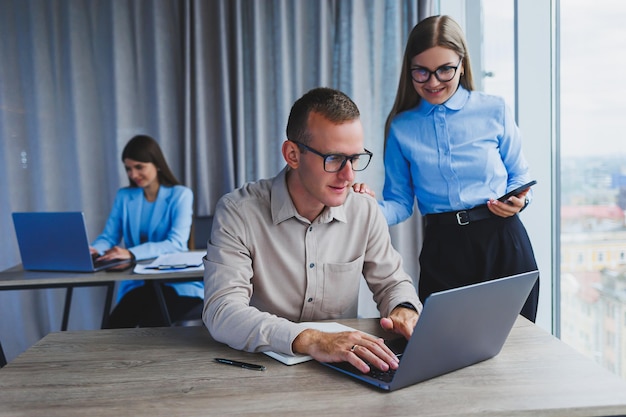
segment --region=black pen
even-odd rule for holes
[[[173,265],[166,265],[148,266],[144,268],[147,269],[166,270],[179,269],[184,269],[197,267],[201,266],[201,264],[197,265],[187,264],[175,264]]]
[[[267,368],[265,366],[261,365],[252,364],[229,359],[219,358],[215,358],[214,360],[219,363],[230,365],[246,369],[259,371],[263,371]]]

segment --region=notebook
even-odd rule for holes
[[[26,270],[49,271],[93,272],[128,263],[128,260],[114,260],[99,264],[95,264],[89,249],[89,244],[85,224],[83,212],[16,212],[12,215],[23,267]]]
[[[420,318],[409,341],[402,340],[399,347],[395,341],[387,344],[400,358],[399,368],[386,374],[375,370],[372,374],[364,374],[347,362],[322,364],[387,391],[392,391],[454,371],[491,358],[499,353],[507,338],[539,274],[537,270],[521,274],[435,293],[426,299]]]
[[[285,353],[270,351],[265,351],[263,353],[287,365],[293,365],[312,360],[313,358],[308,355],[300,354],[290,355]],[[308,328],[315,329],[325,332],[331,332],[354,331],[355,329],[336,322],[303,322]]]

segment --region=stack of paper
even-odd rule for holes
[[[206,253],[206,251],[191,251],[187,252],[180,252],[161,255],[148,264],[137,264],[134,269],[134,272],[140,274],[160,274],[174,272],[183,272],[203,271],[204,269],[202,259]]]
[[[336,322],[303,322],[307,327],[325,332],[332,332],[355,331],[355,329]],[[270,351],[263,353],[287,365],[292,365],[308,361],[313,359],[311,356],[299,354],[293,355],[292,355]]]

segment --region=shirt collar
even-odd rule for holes
[[[450,110],[460,110],[465,104],[469,98],[470,92],[461,85],[460,84],[457,90],[447,101],[442,104],[438,105],[434,105],[425,100],[421,99],[418,107],[420,112],[426,114],[430,114],[436,107],[443,106]]]
[[[272,180],[271,195],[271,208],[272,220],[275,225],[294,217],[309,224],[310,222],[298,213],[292,200],[287,188],[286,175],[290,168],[287,166]],[[321,214],[315,219],[313,223],[329,223],[334,220],[346,223],[347,219],[345,208],[344,206],[352,196],[350,192],[347,198],[343,205],[336,207],[325,207]]]

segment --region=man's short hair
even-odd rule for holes
[[[318,113],[328,120],[336,124],[339,124],[357,119],[361,116],[357,106],[347,95],[340,91],[329,88],[321,87],[310,90],[295,102],[291,109],[286,130],[287,138],[292,141],[307,144],[310,142],[311,138],[307,128],[308,119],[311,112]]]

